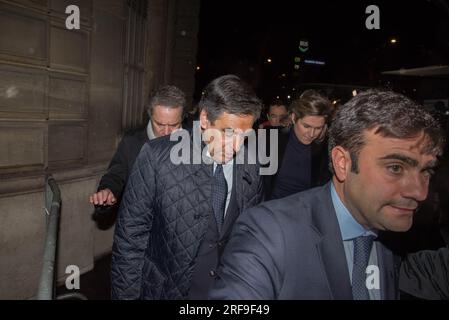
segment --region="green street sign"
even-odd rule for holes
[[[299,46],[299,50],[304,53],[304,52],[308,51],[309,47],[308,41],[306,40],[301,40]]]

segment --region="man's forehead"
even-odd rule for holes
[[[429,137],[423,132],[420,133],[415,136],[406,138],[399,138],[387,136],[381,134],[375,130],[364,131],[364,145],[372,147],[378,149],[382,153],[388,154],[389,153],[401,153],[423,157],[423,160],[428,161],[436,159],[436,155],[430,154],[428,152]]]
[[[178,107],[154,106],[152,114],[155,115],[157,115],[161,117],[179,117],[181,114],[182,116],[182,108]]]
[[[323,126],[325,123],[325,118],[322,116],[306,116],[300,119],[303,124],[312,127],[316,126],[319,127]]]
[[[171,111],[163,112],[153,112],[151,118],[152,120],[156,122],[156,124],[163,125],[176,125],[180,123],[182,119],[182,114],[183,113],[176,111],[180,109],[166,109]]]
[[[178,112],[181,108],[180,106],[176,106],[162,105],[156,105],[153,107],[153,111],[166,112]]]
[[[285,105],[271,105],[269,109],[270,109],[270,111],[286,112],[287,109]]]

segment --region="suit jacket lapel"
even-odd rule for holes
[[[332,203],[330,189],[330,182],[321,189],[321,193],[317,195],[317,199],[312,204],[312,217],[314,221],[314,226],[322,236],[321,241],[317,244],[317,248],[320,253],[333,299],[352,299],[352,291],[350,282],[349,273],[341,234],[335,210]]]

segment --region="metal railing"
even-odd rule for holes
[[[46,177],[45,194],[45,211],[47,215],[47,227],[44,250],[42,271],[39,284],[37,299],[40,300],[53,300],[55,293],[55,265],[58,234],[60,213],[61,199],[60,190],[56,182],[51,175]]]
[[[55,283],[56,267],[56,258],[58,239],[59,226],[61,203],[61,194],[58,185],[52,176],[48,175],[46,179],[45,190],[45,209],[47,221],[46,220],[47,227],[46,234],[43,257],[43,263],[38,292],[37,296],[37,300],[55,300],[73,299],[88,300],[85,296],[79,293],[72,293],[61,295],[56,297],[56,287]]]

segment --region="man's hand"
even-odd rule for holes
[[[105,206],[108,205],[112,205],[116,203],[116,198],[110,189],[106,188],[106,189],[101,190],[98,192],[91,195],[89,199],[90,203],[94,204],[95,205],[101,205]]]

